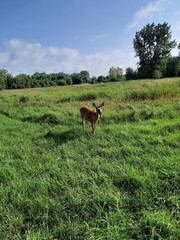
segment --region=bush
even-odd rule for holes
[[[152,78],[156,79],[160,79],[162,76],[162,72],[159,70],[155,70],[152,74]]]
[[[30,99],[28,96],[22,96],[19,98],[19,102],[24,103],[28,102]]]
[[[57,86],[55,82],[53,81],[49,81],[49,85],[52,86]]]
[[[59,86],[66,86],[67,85],[65,80],[59,80],[58,83]]]
[[[78,98],[79,101],[87,101],[96,100],[97,99],[97,95],[94,93],[88,93],[90,94],[85,94],[79,97]]]

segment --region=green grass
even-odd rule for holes
[[[131,81],[125,83],[114,83],[30,89],[4,91],[0,91],[0,234],[0,239],[24,239],[28,240],[57,239],[119,240],[130,239],[153,239],[167,239],[176,240],[180,238],[179,221],[180,193],[179,189],[180,181],[180,79],[145,80]],[[86,124],[86,134],[83,133],[79,110],[82,105],[92,106],[92,102],[98,103],[105,102],[102,116],[97,126],[97,134],[92,137],[90,124]]]

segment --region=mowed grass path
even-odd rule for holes
[[[112,83],[92,85],[83,85],[18,90],[0,91],[0,235],[0,239],[25,239],[29,240],[54,239],[82,239],[107,240],[142,239],[172,239],[176,240],[180,238],[179,221],[180,191],[180,97],[180,79],[164,79],[160,80],[147,80],[131,81],[124,83]],[[86,134],[82,130],[79,108],[84,105],[91,107],[93,102],[98,103],[105,102],[102,116],[97,126],[97,135],[92,137],[90,124],[86,124]]]

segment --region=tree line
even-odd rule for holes
[[[57,86],[72,85],[76,84],[89,83],[94,84],[96,83],[121,81],[130,80],[153,78],[176,77],[180,76],[180,52],[177,56],[171,57],[171,50],[177,46],[176,40],[171,40],[172,36],[170,30],[170,26],[165,22],[162,24],[148,24],[135,34],[135,38],[133,39],[133,43],[135,54],[135,56],[139,58],[139,61],[135,70],[130,67],[126,68],[125,73],[123,73],[123,69],[118,67],[111,67],[107,76],[100,75],[99,77],[91,77],[88,71],[84,70],[78,73],[69,74],[61,72],[57,73],[52,73],[48,74],[44,72],[41,73],[37,72],[32,75],[23,74],[23,73],[13,77],[11,73],[4,69],[0,70],[0,89],[9,89],[32,88],[40,87]],[[180,51],[180,43],[178,46],[179,51]]]

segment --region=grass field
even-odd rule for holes
[[[83,85],[17,90],[0,91],[0,232],[0,240],[15,240],[22,239],[30,240],[71,239],[106,240],[146,239],[157,240],[164,239],[175,240],[180,239],[180,230],[179,226],[180,216],[180,87],[180,79],[148,80],[131,81],[124,83],[112,83],[92,85]],[[86,124],[86,133],[83,133],[79,111],[80,107],[84,105],[91,107],[93,102],[98,103],[105,102],[102,116],[97,126],[97,134],[92,137],[90,124]]]

